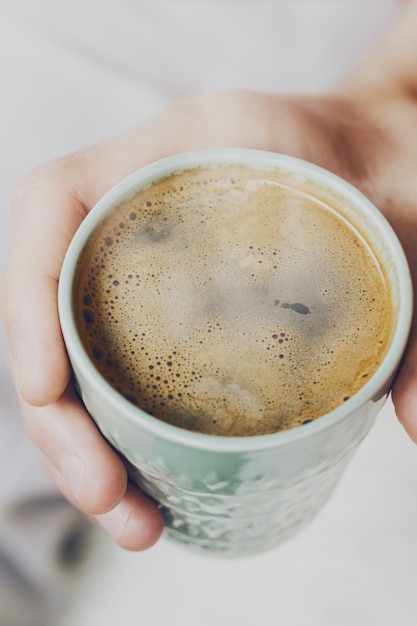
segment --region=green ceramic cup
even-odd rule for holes
[[[166,535],[196,550],[239,556],[261,552],[272,548],[297,532],[308,523],[328,499],[357,448],[371,428],[385,400],[405,347],[409,331],[412,307],[412,292],[408,266],[402,249],[393,231],[380,213],[361,193],[333,174],[306,162],[282,155],[252,150],[220,149],[180,154],[152,164],[126,178],[101,199],[81,225],[68,250],[62,270],[59,287],[59,308],[62,330],[82,401],[104,436],[125,459],[132,480],[159,503],[164,514]],[[391,285],[394,302],[395,326],[391,344],[377,371],[359,391],[341,406],[309,424],[274,434],[248,437],[221,437],[192,432],[161,421],[139,409],[125,399],[102,378],[84,349],[74,321],[72,294],[74,273],[79,257],[89,235],[105,215],[122,200],[139,188],[171,172],[201,165],[221,163],[240,163],[263,168],[278,168],[302,178],[315,181],[317,185],[344,198],[351,215],[362,223],[368,239],[384,263]]]

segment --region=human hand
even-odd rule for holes
[[[120,545],[133,550],[147,548],[157,540],[162,530],[162,518],[156,505],[129,483],[124,464],[102,437],[80,403],[70,380],[70,370],[60,330],[57,311],[57,284],[66,249],[79,224],[97,200],[114,184],[134,170],[149,162],[174,153],[200,148],[225,146],[258,148],[291,154],[319,164],[349,180],[367,194],[386,215],[398,233],[410,261],[415,284],[417,280],[417,255],[414,250],[413,233],[417,227],[417,215],[412,204],[414,193],[413,171],[417,155],[409,136],[410,129],[417,125],[417,116],[413,101],[395,96],[382,102],[361,90],[353,90],[319,97],[281,96],[248,92],[228,92],[200,96],[179,102],[123,134],[38,168],[24,179],[16,193],[13,210],[13,238],[8,266],[2,281],[2,317],[9,340],[11,369],[20,398],[25,427],[41,453],[45,466],[64,495],[91,518],[105,528]],[[417,439],[417,393],[417,337],[414,329],[404,361],[394,387],[394,399],[399,416],[412,438]]]

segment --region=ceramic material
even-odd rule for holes
[[[278,154],[249,150],[208,150],[178,155],[147,166],[121,182],[100,201],[84,221],[69,247],[62,271],[59,289],[59,306],[62,329],[82,401],[104,435],[125,458],[132,480],[159,502],[165,515],[166,534],[194,549],[238,556],[264,551],[273,547],[298,531],[312,519],[332,493],[343,471],[360,443],[370,430],[385,399],[406,343],[411,319],[412,297],[410,277],[404,254],[392,229],[373,205],[355,189],[337,177],[311,164]],[[280,168],[304,179],[315,180],[319,185],[344,198],[352,217],[360,219],[374,248],[379,250],[387,268],[395,300],[396,324],[392,343],[382,364],[362,389],[342,406],[313,422],[284,432],[255,437],[219,437],[190,432],[160,421],[138,409],[113,390],[99,374],[84,351],[76,330],[71,308],[71,290],[74,269],[79,255],[90,232],[106,213],[137,188],[173,171],[211,163],[243,163],[264,168]]]

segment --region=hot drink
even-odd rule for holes
[[[383,266],[363,235],[360,224],[351,224],[344,216],[343,201],[334,193],[324,191],[311,182],[302,182],[290,174],[236,165],[202,166],[172,174],[148,185],[113,209],[90,237],[80,259],[73,293],[77,327],[87,352],[102,376],[127,399],[156,417],[186,429],[222,436],[246,436],[261,435],[300,426],[325,414],[347,401],[370,379],[386,353],[393,332],[394,316],[391,291]]]

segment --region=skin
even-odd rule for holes
[[[125,466],[104,440],[78,400],[70,379],[70,369],[59,326],[57,310],[57,285],[64,255],[75,230],[94,204],[108,189],[134,170],[154,160],[182,151],[208,147],[248,147],[282,152],[309,160],[342,176],[363,191],[387,217],[401,240],[410,264],[414,286],[417,293],[417,176],[417,77],[415,70],[417,59],[417,0],[410,0],[385,36],[358,69],[334,92],[316,96],[289,96],[241,91],[205,94],[177,102],[144,122],[117,136],[37,168],[24,178],[16,191],[12,210],[13,230],[11,252],[0,286],[1,317],[8,337],[10,369],[19,395],[24,423],[28,434],[38,447],[44,465],[63,494],[92,520],[104,528],[117,543],[130,550],[144,550],[156,542],[162,531],[162,519],[157,506],[128,481]],[[392,396],[398,418],[413,441],[417,442],[417,322],[415,318],[406,353],[393,387]]]

